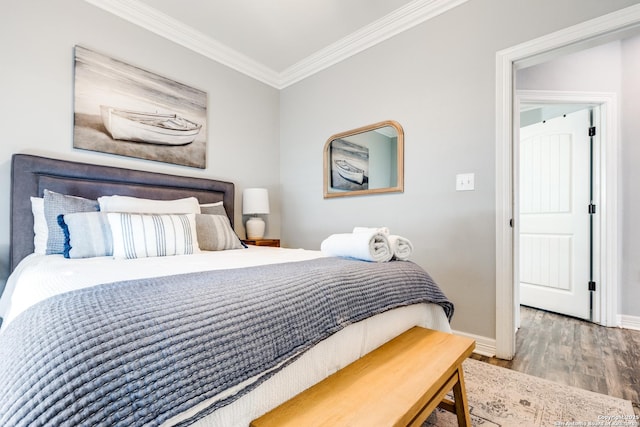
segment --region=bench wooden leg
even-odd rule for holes
[[[471,427],[470,415],[469,414],[468,402],[466,396],[466,389],[464,383],[463,371],[461,366],[459,366],[453,376],[454,380],[453,388],[454,402],[444,397],[438,406],[447,411],[456,414],[459,427]]]
[[[458,421],[458,426],[470,427],[471,425],[468,403],[466,395],[466,390],[464,382],[463,371],[462,366],[459,366],[457,370],[458,381],[456,383],[453,388],[455,411]]]

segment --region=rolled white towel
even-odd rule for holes
[[[389,235],[388,239],[391,249],[393,253],[393,259],[405,261],[411,256],[413,249],[412,243],[407,239],[403,237],[396,235]]]
[[[393,255],[388,239],[384,234],[375,232],[371,233],[354,233],[334,234],[325,239],[321,245],[321,251],[325,254],[331,256],[346,257],[375,262],[385,262],[390,261]]]
[[[361,227],[355,226],[352,232],[355,233],[381,233],[389,237],[390,233],[390,232],[388,227]]]

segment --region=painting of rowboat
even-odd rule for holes
[[[206,168],[207,126],[207,93],[202,91],[82,47],[75,46],[74,117],[74,147],[89,150],[201,168]]]
[[[331,142],[330,150],[331,162],[331,188],[339,190],[347,190],[351,191],[368,189],[369,163],[369,149],[361,145],[342,139],[336,139]]]
[[[121,140],[164,145],[184,145],[192,143],[197,136],[202,126],[174,114],[139,112],[120,110],[107,106],[101,106],[101,117],[105,127],[114,140]]]

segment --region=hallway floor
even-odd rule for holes
[[[640,331],[617,328],[608,328],[585,321],[523,306],[521,306],[521,326],[516,337],[516,354],[513,360],[509,361],[477,355],[472,355],[474,359],[568,385],[633,401],[636,414],[640,414]]]

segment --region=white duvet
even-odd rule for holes
[[[36,303],[54,295],[99,284],[132,279],[164,276],[189,272],[238,268],[284,262],[302,261],[323,257],[322,252],[297,249],[273,248],[250,246],[246,249],[219,251],[169,257],[154,257],[134,259],[115,259],[111,257],[100,257],[80,259],[67,259],[60,255],[43,255],[31,254],[23,260],[9,278],[6,285],[5,291],[0,299],[0,317],[4,318],[0,332],[20,313]]]
[[[22,312],[38,302],[57,294],[108,282],[208,270],[238,268],[276,263],[309,260],[324,256],[318,251],[250,246],[245,250],[232,250],[171,257],[147,258],[131,260],[118,260],[108,257],[69,260],[59,255],[31,255],[24,259],[8,279],[5,291],[0,299],[0,316],[4,319],[0,333]],[[248,426],[251,421],[273,408],[415,325],[450,332],[448,320],[440,306],[432,304],[416,304],[386,312],[349,326],[307,351],[299,358],[243,397],[200,420],[194,425],[201,426]],[[164,424],[171,425],[194,414],[208,405],[204,403]]]

